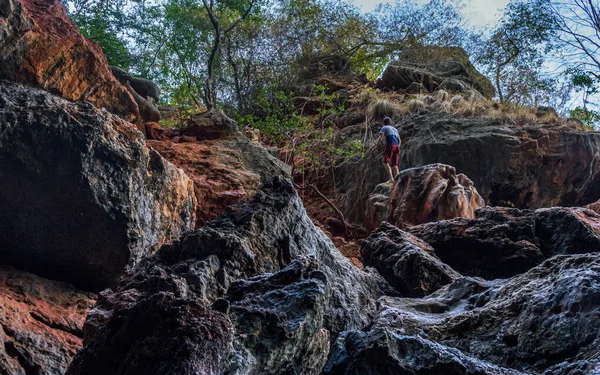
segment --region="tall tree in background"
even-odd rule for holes
[[[245,9],[241,11],[241,15],[227,26],[223,26],[216,13],[217,11],[214,0],[201,0],[206,10],[214,30],[213,44],[207,65],[207,77],[205,83],[205,92],[204,96],[207,109],[211,110],[215,108],[217,95],[216,94],[214,84],[214,70],[215,60],[219,57],[221,46],[221,38],[235,29],[250,13],[256,0],[250,0]],[[224,11],[231,10],[235,10],[240,11],[243,5],[244,1],[232,1],[228,8],[227,4],[223,4]]]
[[[120,10],[123,6],[125,2],[124,0],[111,1],[107,0],[73,0],[75,1],[62,0],[72,19],[78,26],[82,35],[93,40],[99,44],[107,58],[109,65],[118,66],[124,69],[128,69],[132,61],[129,51],[118,30],[123,29],[126,22],[124,15]]]
[[[583,105],[575,108],[571,114],[589,125],[600,122],[600,112],[597,108],[599,104],[592,99],[600,93],[600,3],[596,0],[571,0],[567,1],[551,0],[550,5],[555,21],[553,30],[557,41],[563,46],[565,53],[561,57],[561,62],[570,76],[577,91],[582,92]]]
[[[500,102],[516,102],[520,104],[537,105],[537,99],[540,91],[550,91],[554,82],[551,78],[544,76],[543,69],[548,53],[553,46],[551,42],[551,33],[553,22],[552,12],[547,0],[513,0],[507,6],[503,16],[488,38],[484,38],[477,41],[475,58],[477,62],[485,67],[488,74],[492,76]]]

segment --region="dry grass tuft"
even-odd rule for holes
[[[368,109],[369,118],[377,121],[381,121],[385,117],[396,118],[401,112],[401,108],[396,104],[391,102],[386,99],[378,99],[373,102],[369,104]]]
[[[450,100],[450,104],[453,109],[457,110],[461,107],[465,105],[466,102],[464,98],[460,95],[454,95]]]
[[[419,98],[414,98],[416,99],[409,100],[406,104],[407,111],[412,114],[416,114],[425,112],[428,108],[427,105],[424,100],[423,100]]]
[[[447,91],[443,90],[437,90],[433,95],[437,102],[445,102],[449,100],[449,94]]]

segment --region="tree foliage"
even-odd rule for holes
[[[383,4],[370,14],[362,12],[346,0],[63,0],[83,34],[100,43],[111,64],[130,70],[134,74],[157,81],[165,93],[163,100],[182,107],[208,108],[217,106],[239,116],[251,114],[261,107],[261,96],[266,92],[285,92],[287,96],[299,85],[316,76],[324,66],[332,74],[354,74],[376,79],[388,63],[406,48],[416,45],[460,46],[467,50],[476,64],[495,84],[500,101],[532,106],[549,105],[566,108],[572,93],[579,92],[583,100],[581,110],[596,109],[594,101],[600,81],[600,37],[597,0],[511,0],[498,24],[493,29],[476,31],[468,27],[463,16],[464,1],[438,0],[400,0]]]

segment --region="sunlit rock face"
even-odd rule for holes
[[[0,78],[35,86],[72,101],[87,100],[99,108],[105,108],[112,113],[116,114],[129,121],[136,122],[139,116],[139,109],[134,99],[124,86],[117,81],[110,71],[106,58],[98,44],[82,36],[77,27],[69,18],[63,5],[57,0],[1,0],[0,8]]]

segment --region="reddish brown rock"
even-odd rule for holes
[[[196,224],[201,227],[209,220],[216,218],[225,211],[225,208],[242,200],[251,198],[256,192],[260,184],[274,175],[287,174],[288,167],[271,155],[261,146],[249,140],[239,131],[235,122],[219,112],[210,112],[192,117],[190,126],[182,131],[184,135],[161,141],[147,140],[147,145],[160,153],[163,157],[182,169],[193,179],[197,203],[196,208]]]
[[[584,206],[584,208],[591,210],[599,214],[600,214],[600,201],[596,201],[598,202],[591,203],[587,205]]]
[[[110,72],[107,61],[99,45],[84,37],[80,34],[76,25],[69,19],[63,6],[58,0],[3,0],[0,11],[0,65],[0,78],[38,87],[72,101],[88,101],[100,108],[104,108],[130,122],[136,122],[139,114],[138,106],[126,88],[121,85]]]
[[[384,221],[389,221],[399,227],[403,227],[459,217],[474,218],[476,209],[486,205],[471,180],[462,174],[457,175],[454,167],[441,164],[433,164],[401,171],[393,187],[386,183],[378,185],[369,198],[366,210],[366,224],[368,229],[375,230]]]
[[[82,345],[82,328],[87,312],[94,303],[95,295],[77,290],[69,284],[48,280],[29,273],[0,265],[0,345],[0,374],[64,374],[71,360]]]
[[[146,139],[151,140],[157,140],[162,141],[167,140],[171,137],[174,136],[174,132],[171,131],[162,127],[156,122],[148,122],[144,124],[145,132]]]
[[[416,225],[424,223],[461,217],[468,218],[474,218],[476,209],[485,206],[485,202],[478,193],[472,181],[463,174],[457,175],[454,167],[441,164],[434,164],[402,171],[397,178],[390,196],[390,220],[398,226]]]

